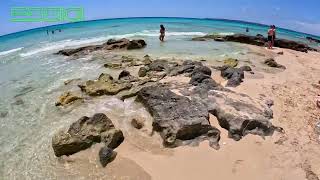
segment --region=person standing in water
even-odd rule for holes
[[[268,31],[268,49],[272,49],[274,38],[274,32],[273,25],[271,25]]]
[[[160,28],[160,33],[159,40],[163,42],[164,41],[165,33],[165,28],[161,23]]]

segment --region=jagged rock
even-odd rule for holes
[[[123,82],[116,82],[113,78],[113,77],[108,74],[106,74],[102,73],[97,80],[91,80],[87,81],[84,83],[79,85],[80,89],[84,92],[91,96],[111,95],[114,95],[118,93],[123,90],[129,89],[133,86],[132,85],[131,83]]]
[[[144,121],[143,120],[134,118],[134,119],[131,120],[131,124],[134,128],[139,129],[141,129],[144,125]]]
[[[209,76],[211,76],[212,72],[210,68],[206,66],[197,66],[197,68],[196,66],[192,72],[192,76],[194,74],[199,74],[199,73]]]
[[[119,74],[118,79],[119,80],[120,80],[124,82],[134,82],[138,81],[138,78],[135,77],[131,75],[129,71],[124,70]]]
[[[227,41],[236,42],[254,45],[260,46],[264,46],[267,42],[267,38],[264,37],[259,35],[255,36],[253,36],[242,34],[236,34],[232,35],[228,35],[224,36],[220,35],[208,35],[201,37],[194,38],[191,40],[198,41],[203,41],[212,39],[218,41]],[[303,52],[312,51],[317,51],[317,49],[308,46],[308,45],[298,42],[292,41],[293,40],[280,39],[276,38],[274,43],[275,47],[285,48]]]
[[[90,53],[94,51],[101,50],[106,50],[125,49],[130,50],[135,49],[139,49],[145,47],[146,45],[145,41],[140,39],[138,40],[129,40],[124,38],[119,40],[110,39],[105,43],[101,45],[92,45],[78,48],[74,49],[67,49],[61,50],[56,53],[57,54],[68,56],[77,55],[85,55]]]
[[[55,105],[57,106],[61,106],[70,105],[68,104],[72,103],[77,100],[81,100],[84,99],[80,96],[68,91],[61,95]]]
[[[109,63],[104,64],[104,67],[107,68],[114,69],[118,69],[122,68],[122,64],[121,63],[111,62]]]
[[[169,62],[166,60],[157,60],[153,61],[153,62],[149,64],[149,69],[152,71],[163,71],[169,69]]]
[[[251,72],[252,70],[250,66],[243,66],[239,68],[242,72],[243,71]]]
[[[174,66],[176,67],[171,68],[169,74],[170,76],[174,76],[186,73],[192,73],[195,68],[201,66],[203,66],[201,62],[192,61],[188,60],[187,60],[185,61],[184,61],[182,65]]]
[[[200,138],[209,139],[211,147],[218,148],[218,143],[220,135],[220,131],[214,127],[210,125],[209,120],[209,116],[207,107],[199,101],[195,99],[191,99],[191,100],[186,97],[177,95],[165,87],[157,86],[149,86],[151,87],[146,87],[139,91],[136,101],[141,102],[147,109],[153,117],[153,129],[158,132],[159,132],[163,140],[164,145],[174,147],[180,145],[180,142],[187,140],[191,140],[196,138]]]
[[[264,112],[267,111],[273,111],[267,107],[262,106],[251,98],[243,95],[228,91],[220,91],[214,90],[209,92],[208,103],[209,107],[208,108],[210,113],[217,117],[219,122],[220,126],[228,130],[229,134],[229,137],[235,140],[240,140],[244,136],[248,134],[253,134],[263,136],[267,136],[272,135],[275,130],[278,130],[282,128],[274,127],[270,121],[272,117]]]
[[[141,77],[145,77],[147,75],[148,69],[145,67],[141,67],[138,72],[138,76]]]
[[[224,60],[224,64],[231,67],[236,67],[238,64],[238,60],[233,58],[229,58]]]
[[[106,167],[107,165],[108,164],[114,160],[117,155],[117,153],[110,148],[106,146],[104,147],[102,147],[99,152],[99,158],[100,162],[103,167]]]
[[[226,69],[222,69],[221,72],[221,76],[227,79],[228,79],[227,86],[231,87],[235,87],[241,84],[242,81],[243,83],[244,75],[244,71],[240,68],[227,67]]]
[[[269,66],[269,67],[273,67],[282,69],[286,69],[286,67],[277,63],[274,59],[270,58],[266,60],[265,59],[264,64],[265,64]]]
[[[147,65],[151,64],[152,62],[151,57],[149,55],[145,55],[143,61],[144,64]]]
[[[95,143],[99,143],[102,141],[107,142],[108,146],[109,147],[111,143],[108,142],[112,142],[112,149],[113,148],[121,144],[124,138],[121,131],[116,129],[111,121],[105,114],[99,113],[94,115],[90,118],[85,116],[81,118],[70,126],[67,132],[61,131],[55,134],[52,139],[52,145],[54,152],[57,157],[64,155],[70,155],[76,153],[80,151],[88,148]]]

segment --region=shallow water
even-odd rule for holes
[[[123,131],[130,132],[127,126],[128,118],[138,114],[145,118],[150,118],[143,108],[133,106],[131,101],[123,102],[111,97],[103,97],[95,99],[90,99],[75,108],[59,109],[55,107],[54,103],[59,95],[71,87],[63,85],[65,80],[79,78],[83,80],[94,79],[102,72],[111,73],[102,67],[103,60],[93,60],[89,57],[75,60],[52,54],[63,48],[99,43],[111,38],[144,38],[148,44],[146,49],[123,52],[121,53],[141,57],[149,53],[153,58],[204,59],[211,61],[219,60],[229,57],[243,59],[247,58],[246,54],[249,50],[238,44],[233,43],[207,42],[194,42],[189,39],[209,33],[232,33],[243,32],[246,26],[251,28],[250,34],[264,33],[266,27],[249,24],[230,22],[207,20],[164,18],[151,18],[137,19],[120,19],[79,23],[51,27],[48,29],[62,29],[62,32],[57,32],[53,35],[46,35],[46,28],[0,37],[0,152],[0,177],[7,179],[56,179],[59,175],[59,169],[63,168],[54,156],[51,146],[51,137],[57,130],[68,127],[72,122],[85,115],[90,116],[98,112],[105,112]],[[302,40],[305,35],[296,33],[279,30],[279,37]],[[160,43],[158,39],[158,27],[160,23],[165,24],[167,31],[166,42]]]

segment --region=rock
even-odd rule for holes
[[[320,43],[320,40],[318,39],[312,38],[314,37],[307,36],[306,39],[308,39],[308,40],[313,42]]]
[[[238,64],[238,60],[237,59],[229,58],[224,60],[224,64],[231,67],[236,67]]]
[[[11,104],[14,105],[19,106],[20,105],[24,105],[24,103],[23,99],[19,98],[15,98],[15,101]]]
[[[243,71],[251,72],[252,70],[250,66],[243,66],[239,68],[242,72]]]
[[[110,148],[106,146],[104,147],[102,147],[99,152],[99,158],[100,162],[103,167],[106,167],[107,165],[108,164],[114,160],[117,155],[117,153]]]
[[[116,130],[111,120],[104,114],[100,113],[94,115],[94,116],[90,118],[85,116],[81,118],[70,126],[67,132],[60,131],[53,136],[52,141],[52,145],[54,152],[57,157],[64,155],[71,155],[80,151],[88,148],[95,143],[100,143],[102,140],[106,142],[118,142],[118,144],[112,144],[113,147],[120,145],[124,138],[123,135],[120,137],[122,133],[120,130]],[[105,135],[109,133],[109,136]]]
[[[227,86],[230,87],[235,87],[241,84],[241,82],[243,82],[244,77],[244,73],[243,68],[237,68],[229,67],[225,69],[222,69],[221,72],[221,76],[227,79],[228,79]]]
[[[233,35],[228,35],[224,36],[220,35],[206,35],[202,37],[193,38],[192,40],[196,41],[200,40],[201,41],[208,40],[212,39],[218,41],[225,41],[236,42],[260,46],[264,46],[267,42],[267,38],[261,35],[253,36],[242,34],[235,34]],[[285,48],[303,52],[312,51],[317,51],[317,49],[311,47],[305,44],[299,42],[291,41],[293,40],[280,39],[276,38],[278,39],[275,39],[275,47]]]
[[[274,105],[274,101],[270,99],[269,99],[265,101],[265,104],[268,105],[266,106],[270,108]]]
[[[277,53],[279,55],[283,55],[285,53],[282,51]]]
[[[192,74],[191,79],[189,83],[190,84],[191,84],[195,86],[199,85],[200,84],[206,79],[210,79],[211,77],[205,74],[201,73],[195,73],[197,74]]]
[[[137,40],[129,40],[124,38],[119,40],[110,39],[105,43],[101,45],[92,45],[78,48],[74,49],[66,49],[58,51],[56,54],[68,56],[82,55],[86,55],[94,51],[101,50],[106,50],[125,49],[129,50],[136,49],[140,49],[145,47],[146,45],[145,41],[141,39]]]
[[[0,118],[5,118],[9,113],[6,111],[2,112],[0,112]]]
[[[148,65],[152,63],[151,58],[149,55],[145,55],[144,58],[143,63],[146,65]]]
[[[147,109],[153,117],[153,129],[158,132],[159,132],[163,140],[164,146],[174,147],[180,145],[182,141],[188,140],[192,140],[196,138],[202,138],[210,140],[210,145],[215,148],[218,148],[218,143],[220,135],[220,131],[214,127],[210,125],[209,120],[209,116],[207,107],[199,101],[194,99],[190,99],[186,97],[177,95],[165,87],[157,86],[144,87],[137,95],[136,101],[141,102]]]
[[[230,91],[220,91],[214,90],[209,92],[208,101],[208,106],[209,112],[215,116],[218,120],[221,127],[227,129],[229,133],[229,137],[235,140],[240,140],[244,136],[248,134],[253,134],[263,136],[268,136],[272,135],[275,130],[279,130],[281,128],[273,126],[269,119],[273,118],[268,114],[265,114],[265,110],[269,111],[269,113],[273,113],[271,109],[265,109],[265,107],[256,102],[249,97]]]
[[[118,78],[119,80],[123,78],[128,78],[126,77],[131,76],[130,72],[125,70],[124,70],[119,74]]]
[[[114,149],[118,147],[124,140],[124,137],[122,131],[114,128],[102,133],[101,134],[101,141],[105,143],[106,146],[112,149]]]
[[[274,59],[270,58],[266,60],[265,59],[264,64],[265,64],[269,66],[269,67],[273,67],[282,69],[286,69],[286,67],[277,63]]]
[[[208,76],[211,76],[212,72],[210,68],[206,66],[197,66],[197,68],[196,66],[192,72],[192,74],[196,74],[200,73]]]
[[[143,121],[140,119],[135,119],[135,118],[131,120],[131,124],[134,128],[139,129],[141,129],[144,125],[144,121]]]
[[[77,79],[72,79],[64,81],[64,85],[68,85],[74,82],[80,81],[82,79],[78,78],[75,78]]]
[[[319,119],[315,126],[315,131],[319,136],[320,134],[320,121]]]
[[[77,100],[81,100],[84,99],[80,96],[75,94],[76,93],[71,92],[67,91],[69,92],[66,92],[60,96],[58,100],[55,104],[57,106],[65,106],[70,104]]]
[[[166,60],[157,60],[153,61],[153,62],[149,64],[149,67],[151,71],[161,71],[168,70],[169,68],[169,62]]]
[[[91,80],[87,81],[84,83],[79,85],[80,89],[84,92],[91,96],[111,95],[115,95],[121,91],[124,90],[130,89],[132,86],[132,84],[131,83],[123,82],[116,82],[113,78],[113,77],[108,74],[106,74],[102,73],[97,80]]]
[[[120,80],[124,82],[134,82],[138,81],[138,78],[135,77],[131,75],[129,71],[124,70],[119,74],[118,79],[119,80]]]
[[[195,68],[198,67],[203,66],[201,62],[199,62],[187,60],[188,61],[184,61],[182,65],[179,65],[174,67],[170,69],[170,73],[169,74],[170,76],[174,76],[186,73],[192,73]]]
[[[143,67],[141,67],[138,72],[138,76],[141,77],[145,77],[146,76],[148,71],[147,68]]]
[[[122,64],[120,63],[116,63],[112,62],[114,63],[108,63],[104,64],[104,67],[107,68],[114,69],[118,69],[122,68]]]

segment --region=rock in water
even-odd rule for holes
[[[55,105],[58,106],[63,106],[68,105],[72,103],[77,100],[82,100],[83,98],[78,95],[73,94],[75,93],[69,92],[65,92],[65,93],[61,95]]]
[[[81,118],[70,126],[67,132],[60,131],[53,136],[52,141],[52,145],[54,152],[57,157],[64,155],[71,155],[80,151],[88,148],[95,143],[100,143],[101,141],[106,142],[106,145],[111,148],[114,148],[120,145],[124,139],[123,135],[121,131],[115,128],[111,120],[104,114],[99,113],[94,115],[94,116],[90,118],[85,116]]]
[[[233,58],[229,58],[224,60],[224,64],[231,67],[236,67],[238,64],[238,60]]]
[[[99,152],[99,156],[100,162],[103,167],[106,167],[108,163],[112,162],[115,158],[117,154],[115,151],[112,151],[114,150],[106,146],[104,147],[102,147]]]
[[[119,40],[110,39],[105,43],[101,45],[92,45],[78,48],[74,49],[67,49],[61,50],[55,54],[58,54],[67,56],[80,55],[85,55],[90,53],[94,51],[101,50],[106,50],[125,49],[130,50],[134,49],[138,49],[143,48],[146,46],[146,42],[145,41],[141,39],[137,40],[129,40],[124,38]]]
[[[158,132],[159,132],[163,140],[164,145],[174,147],[180,145],[180,142],[187,140],[191,140],[200,137],[198,138],[209,139],[211,147],[218,148],[218,143],[220,136],[220,131],[214,127],[210,125],[209,120],[209,116],[207,107],[198,100],[192,99],[182,96],[177,95],[165,87],[157,86],[144,87],[138,94],[136,101],[141,102],[147,109],[153,117],[153,129]]]
[[[129,89],[133,86],[132,85],[131,83],[123,82],[118,82],[113,79],[113,77],[108,74],[106,74],[102,73],[97,80],[91,81],[93,80],[90,80],[84,83],[79,85],[80,89],[84,92],[91,96],[111,95],[114,95],[118,93],[123,90]]]

